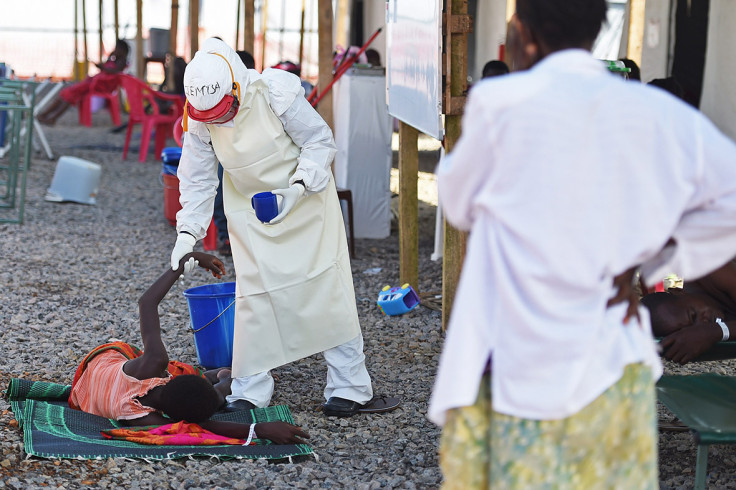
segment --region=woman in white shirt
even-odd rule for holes
[[[508,48],[513,74],[482,81],[472,89],[465,111],[462,136],[438,170],[439,198],[448,222],[470,233],[466,256],[429,409],[429,418],[444,427],[440,453],[446,488],[658,488],[654,382],[662,372],[646,311],[639,309],[640,321],[629,320],[628,304],[609,301],[637,265],[649,284],[674,271],[683,278],[702,276],[730,259],[736,246],[736,147],[699,113],[665,92],[614,77],[589,51],[607,14],[605,0],[518,0],[510,26]]]

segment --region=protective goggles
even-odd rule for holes
[[[239,108],[240,88],[238,83],[234,79],[234,75],[231,67],[226,58],[218,53],[210,53],[220,57],[226,62],[230,70],[232,81],[232,94],[227,94],[212,108],[205,110],[198,110],[190,104],[186,103],[187,115],[191,119],[209,124],[219,124],[231,121],[236,115]]]

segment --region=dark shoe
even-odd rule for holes
[[[256,408],[254,404],[247,400],[243,399],[239,399],[226,404],[223,409],[224,412],[233,412],[247,410],[252,410]]]
[[[401,402],[399,398],[392,397],[376,396],[368,402],[362,405],[353,401],[337,397],[331,397],[323,406],[323,411],[327,416],[348,417],[352,416],[358,413],[382,413],[397,409]]]
[[[231,256],[232,252],[230,242],[229,240],[225,240],[223,244],[219,247],[218,252],[220,255],[225,256]]]

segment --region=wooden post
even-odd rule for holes
[[[98,10],[99,32],[99,61],[101,64],[104,63],[104,55],[103,32],[103,0],[99,0]]]
[[[261,37],[262,41],[261,48],[261,71],[266,68],[265,59],[266,54],[267,32],[268,10],[268,0],[263,0],[261,11]]]
[[[118,4],[118,0],[114,0],[114,24],[115,40],[117,41],[119,38],[119,15]]]
[[[169,42],[167,50],[171,57],[170,62],[166,64],[167,55],[165,55],[165,62],[164,64],[166,73],[165,74],[166,85],[165,89],[173,92],[175,83],[175,60],[177,56],[177,42],[176,42],[178,26],[178,10],[179,6],[177,0],[172,0],[171,5],[171,16],[169,34]]]
[[[236,12],[235,35],[235,39],[233,47],[236,51],[239,50],[240,23],[241,4],[240,0],[237,0],[236,7]]]
[[[506,18],[507,22],[509,21],[515,12],[516,8],[516,0],[507,0],[507,7],[506,11],[507,13]]]
[[[319,37],[318,57],[319,61],[318,88],[319,94],[323,91],[333,79],[332,67],[333,53],[334,49],[333,42],[333,13],[331,0],[318,0],[318,15]],[[327,123],[334,130],[333,99],[333,94],[331,91],[322,98],[317,108],[318,112]]]
[[[143,47],[142,16],[142,0],[136,0],[136,76],[144,80],[145,80],[145,55]]]
[[[190,41],[190,61],[198,50],[199,20],[199,0],[190,0],[189,7],[189,19]]]
[[[300,36],[299,55],[298,62],[301,67],[303,63],[304,45],[305,28],[306,8],[306,0],[302,0],[301,20],[300,25]]]
[[[178,29],[179,5],[177,0],[172,0],[171,5],[171,16],[169,36],[169,53],[170,51],[175,58],[178,52],[177,45]],[[173,65],[171,68],[171,73],[167,74],[173,79]]]
[[[400,284],[411,284],[418,292],[418,139],[418,130],[400,120],[399,125],[399,228]]]
[[[244,50],[248,51],[252,55],[254,55],[255,43],[255,11],[254,0],[244,0]]]
[[[445,221],[444,226],[442,314],[442,329],[447,328],[464,259],[467,239],[467,234],[454,228]],[[450,76],[450,85],[444,89],[450,91],[449,100],[463,95],[467,89],[467,34],[462,32],[463,28],[459,26],[457,35],[450,35],[451,30],[448,25],[447,32],[451,44],[445,48],[450,52],[450,61],[448,69]],[[457,109],[457,104],[446,104],[445,133],[445,151],[450,152],[460,136],[462,114]],[[467,0],[451,0],[449,24],[452,16],[466,16],[468,12]]]
[[[629,5],[629,29],[628,38],[627,57],[636,62],[638,66],[642,66],[642,56],[643,42],[645,27],[645,20],[646,0],[630,0]]]
[[[89,73],[89,59],[87,37],[86,11],[86,4],[85,0],[82,0],[82,22],[83,44],[83,48],[84,58],[83,65],[84,67],[83,72],[83,76],[79,79],[84,79]]]
[[[81,74],[79,58],[78,34],[79,0],[74,0],[74,54],[73,77],[74,81],[81,81]]]
[[[335,18],[335,30],[337,37],[335,44],[340,45],[347,49],[350,43],[348,36],[349,12],[348,2],[345,0],[337,0],[337,10]]]

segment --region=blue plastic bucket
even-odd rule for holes
[[[167,147],[162,150],[161,157],[163,163],[175,166],[177,166],[181,158],[182,150],[180,147]]]
[[[235,301],[235,282],[209,284],[191,288],[184,291],[184,295],[187,299],[192,329],[194,333],[196,350],[199,364],[208,369],[232,366]]]
[[[178,166],[162,163],[162,174],[177,177]]]

